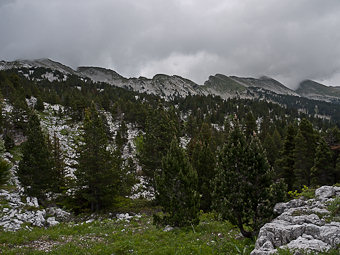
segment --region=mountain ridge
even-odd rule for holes
[[[340,102],[340,87],[327,86],[318,82],[310,80],[306,80],[302,81],[296,91],[302,96],[311,99],[324,101],[331,102]]]
[[[68,66],[50,59],[37,59],[33,60],[17,60],[10,62],[0,61],[0,70],[5,69],[35,69],[39,67],[48,69],[52,71],[58,71],[65,75],[76,75],[84,78],[88,78],[96,82],[102,82],[127,89],[133,90],[138,92],[158,95],[166,99],[172,99],[177,96],[184,97],[191,95],[212,95],[219,96],[224,99],[239,97],[242,98],[260,98],[262,93],[266,93],[303,97],[315,100],[340,103],[340,88],[333,87],[329,87],[311,80],[302,81],[299,86],[295,91],[287,87],[278,81],[268,76],[263,76],[259,78],[247,77],[229,76],[221,74],[210,75],[204,84],[198,84],[191,80],[177,75],[155,74],[152,78],[138,77],[126,78],[113,70],[106,68],[91,66],[80,66],[75,70]],[[48,79],[51,81],[58,79],[50,73],[41,76],[41,79]],[[31,72],[28,72],[25,76],[29,78]]]

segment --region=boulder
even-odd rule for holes
[[[0,219],[0,225],[4,231],[16,231],[20,229],[24,223],[28,223],[32,226],[42,227],[49,226],[53,226],[59,224],[59,221],[64,221],[70,218],[70,213],[67,212],[59,208],[54,207],[46,209],[39,209],[38,199],[34,197],[28,197],[22,196],[21,190],[16,189],[18,190],[10,192],[5,190],[0,190],[0,199],[4,201],[6,206],[0,209],[1,216]]]
[[[48,217],[46,221],[48,226],[53,227],[51,226],[55,226],[59,224],[59,222],[55,220],[55,217]]]
[[[334,196],[335,196],[336,192],[335,193],[335,188],[332,186],[322,186],[315,191],[315,195],[317,199],[321,201],[325,201],[330,198]]]
[[[50,207],[46,209],[46,213],[53,216],[58,220],[61,221],[65,221],[69,219],[71,215],[70,213],[65,211],[60,208],[54,207]]]
[[[295,251],[295,254],[299,253],[300,250],[302,252],[306,250],[315,252],[319,252],[328,251],[331,247],[330,245],[320,240],[316,239],[315,240],[312,236],[306,235],[304,234],[296,239],[289,243],[285,248],[287,248],[290,250]]]
[[[36,197],[27,197],[26,200],[27,205],[34,207],[37,207],[35,208],[39,207],[38,201]]]

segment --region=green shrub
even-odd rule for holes
[[[9,170],[11,166],[8,162],[2,159],[0,159],[0,186],[5,184],[7,181],[9,177]]]
[[[340,197],[336,197],[333,201],[329,203],[327,207],[328,211],[330,211],[330,219],[332,220],[339,221],[340,219]]]
[[[298,192],[298,190],[288,192],[288,196],[292,199],[297,199],[301,197],[303,197],[307,199],[311,199],[315,197],[315,189],[311,189],[304,185],[301,192]]]

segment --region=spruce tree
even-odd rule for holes
[[[333,184],[334,169],[332,164],[332,153],[329,147],[323,138],[321,138],[319,142],[319,144],[316,150],[313,169],[312,167],[311,172],[311,179],[312,177],[311,183],[314,185],[321,185],[319,186]]]
[[[296,180],[296,187],[300,188],[304,185],[311,186],[311,169],[314,164],[315,152],[317,144],[317,136],[310,121],[306,119],[302,119],[301,124],[300,122],[299,129],[297,135],[295,139],[295,144],[296,144],[294,152],[295,162],[295,171],[294,169]]]
[[[160,170],[162,157],[166,155],[169,148],[169,145],[174,137],[178,134],[176,120],[164,109],[162,105],[158,105],[158,109],[150,111],[147,118],[146,123],[146,131],[144,136],[142,140],[140,140],[144,143],[140,146],[140,151],[138,151],[138,158],[143,170],[143,172],[146,177],[151,185],[154,186],[154,177],[156,172]]]
[[[276,162],[278,174],[277,175],[278,178],[283,178],[286,184],[289,191],[293,190],[295,182],[295,172],[294,174],[295,157],[294,153],[295,147],[295,139],[296,133],[295,129],[293,125],[289,125],[287,129],[287,131],[282,150],[281,150],[279,158]]]
[[[273,138],[270,134],[267,134],[265,137],[263,144],[263,148],[265,149],[267,158],[268,158],[268,161],[273,168],[276,158],[277,160],[278,155],[278,151],[277,151],[274,143]]]
[[[128,137],[127,128],[126,124],[124,120],[122,120],[120,124],[118,131],[117,129],[116,137],[115,139],[118,150],[120,150],[122,153],[125,145],[128,141]]]
[[[190,156],[190,160],[193,167],[197,172],[198,176],[198,190],[201,196],[200,201],[200,208],[205,211],[209,211],[211,206],[211,192],[212,188],[211,185],[211,181],[215,175],[215,146],[212,140],[212,132],[211,128],[207,123],[203,123],[198,137],[191,140],[188,146],[188,153]]]
[[[276,155],[278,158],[279,153],[281,150],[283,145],[282,138],[280,134],[277,129],[275,129],[273,134],[272,136],[274,144],[274,150],[275,150],[277,154]],[[275,160],[277,159],[276,157]]]
[[[44,110],[44,106],[43,101],[39,95],[37,98],[37,99],[36,103],[34,107],[37,111],[42,111]]]
[[[336,160],[336,162],[333,178],[333,183],[337,183],[340,182],[340,154],[339,154]]]
[[[27,140],[24,144],[22,149],[23,157],[19,164],[18,172],[17,172],[19,180],[25,188],[28,195],[37,197],[38,199],[43,200],[46,198],[46,192],[53,191],[56,183],[56,176],[54,172],[51,152],[49,148],[47,139],[42,132],[38,116],[32,111],[29,116],[28,126],[26,134],[27,134]]]
[[[54,133],[52,142],[51,147],[53,163],[53,171],[55,174],[55,182],[56,180],[55,188],[55,192],[59,192],[65,189],[65,184],[66,186],[65,179],[65,168],[64,157],[63,152],[60,145],[60,141],[56,133]]]
[[[253,136],[254,133],[257,133],[257,125],[256,120],[252,112],[248,112],[245,118],[245,133],[247,137]]]
[[[4,145],[7,152],[8,150],[8,152],[15,146],[14,141],[12,137],[9,133],[7,129],[6,130],[4,134]]]
[[[8,162],[1,158],[0,161],[0,186],[4,185],[7,182],[9,175],[10,164]]]
[[[236,122],[228,140],[219,155],[216,169],[217,173],[213,182],[214,186],[213,195],[213,208],[225,219],[238,226],[243,236],[251,238],[255,236],[257,232],[264,223],[270,219],[274,205],[284,197],[285,189],[283,183],[273,183],[273,172],[270,168],[263,149],[258,138],[253,136],[247,139],[238,124]],[[244,226],[248,226],[249,230],[245,230]]]
[[[98,211],[112,206],[119,189],[119,163],[116,162],[114,157],[108,147],[108,139],[105,131],[104,124],[95,107],[93,102],[90,108],[86,109],[83,127],[83,142],[78,149],[79,153],[78,166],[76,172],[78,191],[76,196],[79,201],[79,205],[80,209],[84,209],[88,208],[92,211]]]
[[[169,150],[162,160],[162,171],[156,177],[156,200],[163,210],[165,216],[161,217],[155,215],[154,218],[156,224],[168,225],[180,227],[191,225],[197,225],[199,222],[199,194],[197,190],[197,184],[198,180],[196,171],[192,167],[186,154],[182,148],[178,144],[177,139],[173,139]]]

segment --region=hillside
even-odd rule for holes
[[[340,88],[338,87],[324,86],[326,85],[321,84],[311,80],[306,80],[302,82],[301,82],[299,86],[296,91],[298,93],[302,96],[312,99],[330,102],[340,103]]]
[[[314,187],[339,183],[338,166],[340,154],[336,149],[340,143],[340,132],[337,126],[340,120],[340,105],[312,100],[291,95],[282,95],[249,84],[257,84],[256,79],[242,81],[222,75],[211,76],[206,84],[201,86],[179,76],[157,75],[152,78],[124,78],[112,70],[83,67],[71,74],[62,66],[54,67],[28,66],[0,70],[1,111],[0,126],[0,226],[2,232],[15,232],[8,235],[1,235],[0,248],[9,253],[28,252],[35,248],[67,253],[88,248],[93,253],[131,252],[150,253],[147,247],[156,238],[165,238],[164,247],[152,247],[155,252],[167,252],[219,254],[228,249],[234,254],[241,250],[248,255],[254,247],[253,239],[264,225],[274,219],[273,207],[278,202],[288,202],[287,196],[293,197],[305,186]],[[212,88],[217,93],[235,95],[224,98],[211,94],[206,88]],[[181,238],[182,234],[193,238]],[[261,242],[257,248],[265,248]],[[337,245],[329,244],[328,249]]]
[[[245,87],[252,88],[252,87],[259,88],[266,90],[271,91],[277,94],[284,95],[299,96],[299,94],[288,88],[279,82],[269,77],[264,76],[259,78],[260,79],[250,78],[245,78],[233,76],[229,77],[235,81],[245,86]]]

